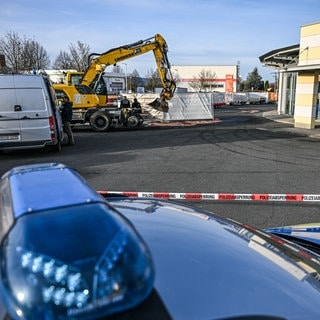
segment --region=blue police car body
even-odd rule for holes
[[[320,298],[320,256],[314,251],[275,235],[180,203],[150,198],[131,198],[117,197],[105,199],[91,188],[81,176],[72,169],[60,164],[51,163],[14,168],[2,177],[0,184],[1,196],[0,208],[2,217],[1,234],[1,246],[0,295],[4,310],[14,319],[27,319],[37,316],[44,319],[88,319],[115,318],[120,315],[127,319],[139,319],[143,313],[146,319],[238,319],[251,318],[315,319],[320,318],[318,303]],[[149,299],[155,292],[158,299]],[[150,300],[151,309],[145,304]],[[34,311],[35,304],[39,310]]]

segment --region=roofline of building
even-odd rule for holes
[[[264,63],[267,58],[275,57],[277,54],[286,53],[294,53],[296,50],[299,55],[300,44],[297,44],[293,45],[276,49],[273,50],[268,52],[263,55],[260,56],[259,59],[261,63]]]

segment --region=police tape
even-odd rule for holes
[[[128,197],[158,198],[162,199],[173,200],[177,200],[204,201],[202,200],[211,201],[266,201],[273,202],[271,201],[280,202],[320,202],[320,195],[314,194],[264,194],[266,193],[258,194],[252,194],[230,193],[180,193],[158,192],[141,192],[119,191],[97,191],[102,195],[106,197],[113,195],[118,195]]]

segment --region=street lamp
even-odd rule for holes
[[[125,91],[127,94],[127,63],[121,63],[125,65]]]

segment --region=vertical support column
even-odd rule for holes
[[[293,116],[294,114],[295,106],[296,88],[297,77],[297,73],[289,73],[291,74],[287,74],[288,80],[288,102],[287,101],[288,107],[288,114]]]
[[[285,114],[286,112],[286,102],[287,96],[286,92],[287,92],[286,88],[287,86],[286,75],[285,71],[280,71],[278,75],[279,75],[278,84],[278,114]]]
[[[315,128],[315,112],[317,97],[318,82],[318,78],[319,72],[310,71],[312,72],[302,71],[298,73],[296,92],[295,104],[294,126],[298,128],[313,129]]]

